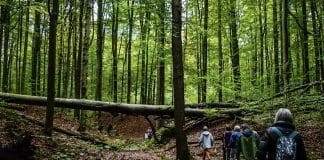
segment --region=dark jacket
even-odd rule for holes
[[[275,160],[276,148],[276,144],[278,137],[278,136],[274,131],[269,128],[265,131],[265,136],[261,138],[261,140],[257,154],[258,160]],[[307,160],[307,157],[304,145],[304,143],[300,134],[299,134],[295,137],[296,145],[297,145],[296,152],[296,160]],[[295,126],[292,124],[287,122],[279,121],[278,122],[273,124],[272,127],[276,127],[283,133],[289,134],[293,132],[295,130]],[[265,157],[268,155],[268,158]]]
[[[226,148],[228,148],[228,145],[230,141],[230,136],[231,138],[232,131],[225,131],[223,135],[223,140],[222,138],[225,149]]]

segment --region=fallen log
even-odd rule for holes
[[[55,103],[55,107],[64,108],[79,109],[84,110],[101,111],[115,113],[121,113],[131,115],[141,115],[145,116],[150,115],[166,115],[173,116],[174,112],[173,106],[161,105],[156,105],[134,104],[114,103],[108,102],[96,101],[80,99],[75,99],[55,98],[54,105]],[[47,106],[47,97],[32,96],[15,94],[5,93],[0,93],[0,99],[5,102],[10,103],[25,104],[41,106]],[[185,108],[185,115],[193,117],[201,117],[206,116],[207,110],[203,109]],[[208,109],[208,112],[227,113],[233,109],[226,110],[228,111],[222,110]],[[240,110],[239,108],[234,108],[234,114]]]
[[[216,103],[210,102],[212,103],[206,103],[190,104],[186,104],[185,106],[189,108],[237,108],[241,107],[237,104],[231,103]]]

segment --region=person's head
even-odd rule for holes
[[[208,129],[208,127],[207,126],[203,126],[203,131],[207,131]]]
[[[232,129],[230,125],[226,124],[225,127],[225,131],[231,131],[231,129]]]
[[[234,131],[240,131],[240,126],[239,125],[235,125],[234,127]]]
[[[293,123],[293,116],[290,110],[285,108],[281,108],[277,111],[274,122],[277,123],[275,122],[282,121],[292,123]]]
[[[250,128],[248,124],[247,123],[243,123],[241,126],[242,130],[244,130]]]

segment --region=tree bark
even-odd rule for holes
[[[116,102],[117,102],[118,86],[118,78],[117,74],[118,72],[117,68],[118,63],[117,54],[117,43],[118,39],[117,35],[118,29],[118,3],[117,1],[113,1],[112,4],[113,11],[112,14],[112,54],[113,62],[112,66],[113,70],[113,101]]]
[[[273,0],[273,43],[274,61],[274,89],[275,93],[279,93],[280,91],[280,81],[279,60],[279,51],[278,40],[279,35],[278,28],[277,11],[277,0]]]
[[[2,18],[4,26],[4,34],[3,53],[3,63],[2,86],[2,91],[4,92],[8,92],[9,90],[9,51],[9,47],[10,39],[9,41],[10,31],[10,15],[11,5],[10,0],[7,0],[6,5],[4,6],[2,6]]]
[[[308,15],[306,8],[306,0],[302,0],[302,34],[301,38],[302,44],[302,49],[303,73],[303,82],[304,84],[308,84],[310,82],[309,65],[308,45],[308,39],[307,22],[307,13]]]
[[[85,0],[81,0],[80,2],[80,6],[79,23],[79,39],[78,50],[78,54],[76,57],[75,75],[75,80],[74,78],[75,84],[75,97],[76,99],[80,99],[81,97],[81,82],[80,84],[81,78],[81,69],[82,65],[81,60],[83,49],[82,51],[83,41],[83,20],[84,6]],[[80,117],[80,110],[75,110],[74,115],[75,118],[79,119]]]
[[[183,127],[185,123],[185,114],[184,103],[185,105],[184,98],[184,75],[182,53],[182,39],[181,34],[182,24],[181,17],[182,13],[181,0],[172,0],[172,46],[173,68],[173,82],[175,106],[174,115],[175,119],[176,147],[177,152],[176,159],[183,160],[187,160],[192,159],[188,148],[187,139],[185,132]]]
[[[108,102],[96,101],[80,99],[76,99],[54,98],[54,106],[60,108],[82,109],[83,110],[99,111],[115,113],[122,113],[132,115],[163,115],[174,116],[174,107],[165,105],[156,105],[134,104],[129,104]],[[224,116],[221,114],[231,114],[242,113],[246,111],[244,108],[237,108],[237,105],[233,104],[233,106],[231,107],[230,104],[207,104],[206,105],[202,104],[197,104],[195,108],[189,108],[189,106],[194,106],[194,104],[190,104],[187,108],[184,108],[184,112],[185,116],[196,117],[202,117],[206,116],[206,112],[211,113],[217,113],[216,116]],[[45,97],[34,96],[5,93],[0,92],[0,97],[3,101],[8,103],[25,104],[39,106],[46,106],[49,100]],[[205,109],[196,109],[199,107],[203,108],[207,105],[215,106],[220,106],[220,108],[231,108],[225,110],[217,109],[209,109],[208,111]]]
[[[71,69],[71,62],[72,38],[74,26],[73,25],[73,18],[74,14],[73,14],[72,10],[74,6],[73,1],[70,1],[69,4],[70,5],[69,8],[68,15],[69,23],[68,28],[67,50],[67,54],[65,60],[66,63],[63,75],[64,75],[63,80],[63,88],[62,97],[67,98],[68,96],[68,91],[70,79]]]
[[[91,11],[92,7],[91,6],[91,0],[86,0],[85,3],[86,10],[85,19],[85,25],[84,42],[82,50],[82,58],[81,77],[81,99],[87,99],[87,86],[88,68],[88,58],[90,43],[90,29]],[[85,111],[81,110],[80,121],[80,125],[77,131],[84,132],[85,130],[86,115]]]
[[[49,8],[48,7],[50,17],[49,28],[50,26],[49,33],[49,43],[48,52],[48,73],[47,98],[46,119],[45,122],[45,134],[50,136],[52,135],[53,125],[53,121],[55,101],[55,71],[56,51],[56,28],[59,11],[59,4],[58,0],[52,0],[52,8],[50,8],[51,4],[48,4]]]
[[[131,0],[131,5],[129,4],[130,2],[130,0],[128,0],[128,9],[129,7],[128,14],[129,31],[128,35],[127,52],[127,76],[127,98],[126,102],[129,103],[130,103],[131,98],[132,86],[132,56],[132,42],[133,28],[134,22],[133,18],[134,10],[134,5],[135,1],[133,0]]]
[[[283,63],[283,76],[285,89],[287,89],[289,87],[290,75],[290,68],[291,64],[289,56],[289,40],[288,21],[288,0],[283,0],[281,1],[282,5],[281,15],[282,20],[281,20],[282,38],[282,45]]]
[[[315,79],[316,81],[320,81],[320,74],[321,70],[320,66],[319,43],[319,36],[318,27],[316,23],[317,22],[316,17],[316,5],[314,1],[315,0],[310,0],[310,3],[311,7],[310,8],[312,21],[313,33],[314,48],[315,60]],[[316,88],[318,92],[319,91],[321,90],[321,86],[319,86]]]
[[[2,51],[3,39],[3,35],[4,23],[0,23],[0,57],[2,57]],[[5,12],[4,14],[5,9],[4,8],[6,7],[2,6],[1,5],[0,15],[1,13],[0,18],[1,22],[4,22],[4,18]],[[2,77],[2,66],[0,63],[0,84],[3,84],[1,83]]]
[[[264,46],[265,50],[266,66],[266,80],[267,87],[270,87],[271,83],[271,74],[272,70],[271,65],[272,61],[272,57],[269,53],[268,40],[268,28],[267,19],[268,15],[267,6],[267,0],[264,0],[263,8],[264,16]]]
[[[232,67],[234,80],[235,86],[235,98],[238,98],[241,88],[241,81],[240,64],[240,60],[239,49],[237,32],[237,28],[236,9],[236,0],[231,0],[230,3],[230,14],[229,14],[231,18],[230,23],[231,38],[231,42],[232,48],[231,46],[232,53],[231,57],[232,63]]]
[[[206,102],[207,86],[207,74],[208,50],[208,0],[204,0],[204,24],[203,29],[204,29],[203,33],[202,44],[202,86],[202,102]]]
[[[158,14],[159,18],[158,35],[158,54],[157,58],[158,60],[157,79],[157,88],[156,92],[157,94],[156,98],[157,102],[156,104],[162,105],[164,104],[165,96],[165,52],[165,2],[164,0],[160,0],[158,4]]]
[[[32,56],[32,70],[31,83],[32,89],[31,87],[32,93],[32,95],[39,95],[39,88],[37,88],[38,86],[38,78],[37,76],[41,73],[38,73],[38,63],[40,62],[38,58],[41,57],[38,55],[40,55],[42,39],[41,30],[41,14],[40,12],[36,10],[35,12],[35,16],[34,33],[33,37]],[[42,0],[38,0],[35,2],[42,3]]]
[[[261,1],[263,0],[258,0],[259,16],[259,28],[260,36],[259,34],[260,38],[259,36],[260,43],[259,60],[259,70],[260,68],[259,73],[259,78],[261,79],[259,79],[261,91],[265,90],[264,89],[263,79],[264,73],[264,33],[262,17],[262,5]]]
[[[218,11],[218,62],[219,60],[218,69],[219,73],[218,88],[218,101],[221,102],[223,101],[222,87],[223,83],[222,84],[223,74],[223,61],[222,44],[222,20],[221,22],[222,16],[222,9],[221,0],[218,0],[217,13]]]
[[[146,50],[147,46],[147,40],[146,42],[148,35],[148,26],[150,11],[149,13],[148,3],[147,5],[148,1],[146,0],[141,0],[141,4],[144,8],[145,5],[145,11],[140,11],[140,20],[141,40],[140,44],[141,54],[141,79],[140,98],[140,103],[142,104],[146,104],[147,102],[146,91],[147,93],[147,62],[147,54]]]
[[[24,52],[23,57],[22,72],[21,79],[20,83],[21,81],[20,87],[21,85],[21,89],[20,93],[22,94],[25,94],[25,84],[26,74],[27,56],[29,33],[29,15],[30,11],[29,13],[30,0],[27,0],[27,5],[25,25],[24,42]],[[1,70],[0,72],[1,74]]]

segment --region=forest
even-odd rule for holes
[[[324,141],[324,32],[324,1],[318,0],[123,0],[0,0],[0,7],[0,148],[0,159],[9,158],[5,155],[26,159],[200,159],[202,154],[198,139],[203,125],[207,125],[215,138],[215,145],[211,155],[218,158],[222,157],[222,136],[225,126],[248,123],[262,136],[267,128],[273,123],[275,112],[280,108],[289,108],[294,116],[294,124],[303,137],[308,159],[323,159]],[[146,128],[153,128],[153,140],[143,139]]]

